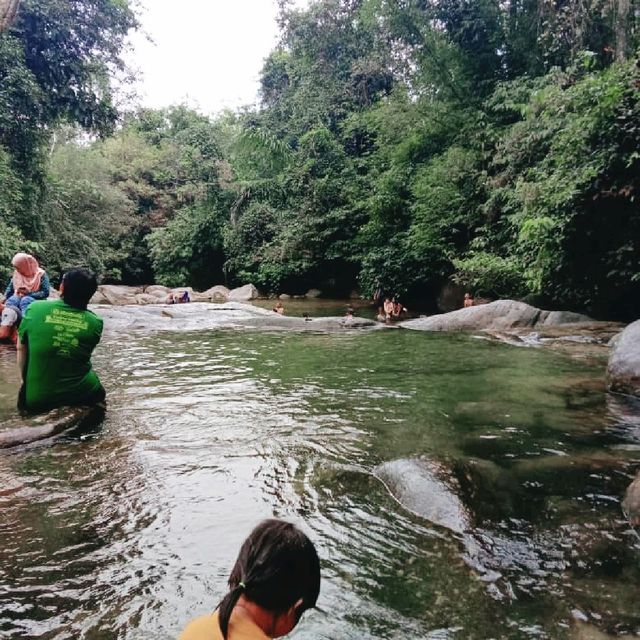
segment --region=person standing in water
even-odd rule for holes
[[[60,287],[61,299],[53,301],[36,301],[29,305],[20,324],[18,332],[18,362],[23,382],[18,401],[19,409],[34,412],[45,411],[59,406],[89,405],[104,402],[105,391],[91,364],[91,354],[100,340],[103,328],[103,320],[86,309],[89,301],[97,289],[97,282],[94,274],[84,269],[74,269],[65,274]]]
[[[230,590],[221,602],[215,612],[192,621],[180,636],[180,640],[266,640],[283,636],[291,632],[307,609],[315,607],[320,589],[320,563],[315,547],[306,535],[292,524],[274,519],[264,521],[255,528],[243,544],[228,581]]]
[[[40,267],[35,257],[25,253],[17,253],[12,260],[14,272],[5,290],[5,296],[7,304],[18,308],[23,313],[34,300],[45,300],[49,297],[50,285],[46,272]]]

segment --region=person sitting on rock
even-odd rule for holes
[[[393,310],[392,314],[394,318],[400,318],[402,314],[407,312],[407,309],[402,304],[396,296],[393,301]]]
[[[346,312],[346,314],[342,322],[342,324],[346,326],[350,326],[353,325],[354,321],[354,309],[351,307],[349,307]]]
[[[281,315],[284,315],[285,309],[283,304],[280,300],[274,307],[272,310],[277,313]]]
[[[35,257],[25,253],[17,253],[12,260],[14,271],[5,291],[5,296],[7,304],[18,307],[23,314],[27,307],[35,300],[45,300],[49,297],[50,285],[47,274],[39,265]]]
[[[188,291],[185,290],[182,294],[179,295],[178,299],[178,303],[189,303],[190,299]]]
[[[464,298],[463,307],[465,308],[469,307],[474,306],[474,299],[473,297],[469,292],[465,293]]]
[[[388,296],[384,302],[383,309],[386,321],[390,321],[393,316],[394,310],[394,305],[392,300]]]
[[[62,406],[91,405],[105,401],[105,391],[91,364],[91,356],[102,335],[103,320],[87,309],[89,301],[97,289],[96,275],[84,269],[74,269],[65,274],[60,287],[61,299],[52,301],[36,301],[29,305],[20,324],[18,332],[18,362],[22,377],[22,387],[19,394],[18,407],[29,412],[39,412]]]
[[[21,313],[18,307],[0,302],[0,343],[16,344],[17,340],[17,330],[21,317]]]
[[[271,519],[264,521],[255,528],[244,542],[228,580],[229,591],[213,614],[206,615],[191,622],[180,636],[180,640],[266,640],[283,636],[291,632],[305,611],[315,607],[320,589],[320,564],[316,549],[310,539],[294,525],[280,520]]]

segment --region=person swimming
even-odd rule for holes
[[[268,519],[259,524],[243,543],[228,580],[229,590],[215,612],[192,621],[180,636],[180,640],[266,640],[286,635],[296,626],[305,611],[315,607],[320,589],[320,564],[316,549],[310,539],[293,524],[275,519]]]

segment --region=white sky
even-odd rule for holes
[[[142,0],[143,10],[141,15],[142,33],[135,33],[131,40],[133,48],[126,57],[129,66],[137,72],[136,88],[141,105],[158,108],[184,102],[206,113],[215,113],[225,108],[234,108],[255,103],[258,97],[259,75],[264,59],[277,43],[278,29],[276,22],[277,9],[275,0],[154,0]],[[294,4],[301,7],[307,6],[309,0],[296,0]],[[154,42],[149,42],[143,33],[147,33]]]

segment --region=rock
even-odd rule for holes
[[[434,331],[502,331],[520,328],[533,328],[539,326],[554,326],[558,324],[588,322],[592,321],[587,317],[577,314],[562,312],[551,312],[538,309],[522,302],[510,300],[499,300],[490,303],[456,310],[449,313],[436,315],[403,322],[400,326],[411,329]]]
[[[151,285],[144,288],[144,293],[156,296],[157,297],[166,297],[170,290],[170,288],[163,285]]]
[[[140,288],[131,287],[120,285],[99,285],[98,290],[105,298],[108,304],[117,305],[137,305],[136,295],[143,293]]]
[[[86,426],[100,422],[104,416],[104,405],[95,405],[93,406],[64,407],[31,418],[17,419],[9,423],[5,423],[0,431],[0,448],[9,448],[49,438],[75,427]]]
[[[640,397],[640,319],[631,324],[616,338],[612,353],[609,359],[607,371],[607,380],[608,388],[612,391]]]
[[[259,293],[255,286],[251,284],[248,284],[241,287],[234,289],[229,292],[229,301],[234,301],[238,302],[247,301],[255,299],[259,297]]]
[[[307,291],[306,296],[308,298],[316,298],[320,297],[322,294],[321,290],[315,289],[311,289]]]
[[[635,526],[640,526],[640,473],[638,473],[637,477],[629,486],[626,492],[622,505],[623,509],[631,524]]]
[[[230,292],[228,288],[222,285],[216,285],[201,293],[201,295],[206,297],[207,300],[212,302],[223,303],[228,301]]]
[[[349,299],[354,300],[360,299],[361,297],[360,292],[356,290],[352,290],[349,296]]]
[[[460,534],[470,528],[470,514],[458,496],[456,490],[456,482],[443,466],[435,461],[424,458],[401,459],[383,463],[374,469],[373,473],[386,487],[394,498],[407,509],[437,525]]]
[[[145,293],[135,295],[137,304],[143,305],[146,304],[158,304],[159,298],[151,294]]]
[[[90,304],[110,304],[109,301],[102,291],[101,291],[99,287],[96,292],[92,297],[90,301]]]
[[[279,300],[290,300],[291,298],[291,296],[287,294],[280,294],[278,297]]]

